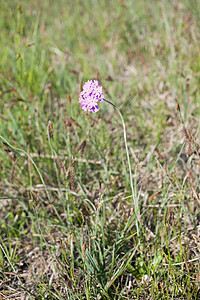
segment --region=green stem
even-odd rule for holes
[[[138,219],[138,205],[137,200],[135,196],[133,184],[133,179],[131,167],[130,160],[129,152],[127,143],[127,139],[125,123],[122,115],[120,111],[115,104],[114,104],[108,100],[104,98],[103,100],[108,103],[112,105],[117,111],[120,117],[122,122],[123,128],[124,139],[126,152],[128,164],[129,170],[130,183],[132,195],[134,203],[135,216],[136,220],[137,233],[139,234]]]

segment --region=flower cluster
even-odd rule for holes
[[[91,81],[93,80],[88,80],[84,85],[79,97],[79,101],[83,110],[86,111],[90,111],[94,113],[95,112],[99,111],[98,102],[99,101],[101,102],[103,100],[104,96],[102,92],[102,86],[99,86],[99,84],[97,80]]]

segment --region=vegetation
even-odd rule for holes
[[[0,299],[106,299],[200,299],[200,192],[199,188],[200,162],[199,120],[200,114],[200,61],[199,42],[200,6],[198,0],[141,1],[121,0],[100,1],[90,0],[57,0],[32,1],[0,0],[0,199]],[[121,119],[115,108],[104,101],[100,103],[100,111],[96,113],[84,113],[79,104],[79,93],[85,81],[96,78],[102,86],[105,98],[114,103],[122,113],[125,121],[133,184],[132,190]]]

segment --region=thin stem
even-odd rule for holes
[[[137,232],[139,235],[138,218],[138,204],[135,196],[133,184],[133,179],[131,167],[129,153],[127,142],[127,138],[126,131],[125,123],[122,115],[120,111],[115,104],[106,99],[102,99],[106,102],[112,105],[117,111],[120,117],[122,122],[123,128],[124,139],[126,152],[128,164],[129,170],[130,183],[132,195],[134,203],[135,212],[136,222]]]

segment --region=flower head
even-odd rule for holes
[[[99,86],[99,84],[97,80],[91,81],[93,80],[88,80],[84,85],[79,97],[79,101],[83,110],[86,111],[96,112],[99,111],[98,102],[99,100],[100,102],[103,100],[104,96],[102,92],[102,86]]]

